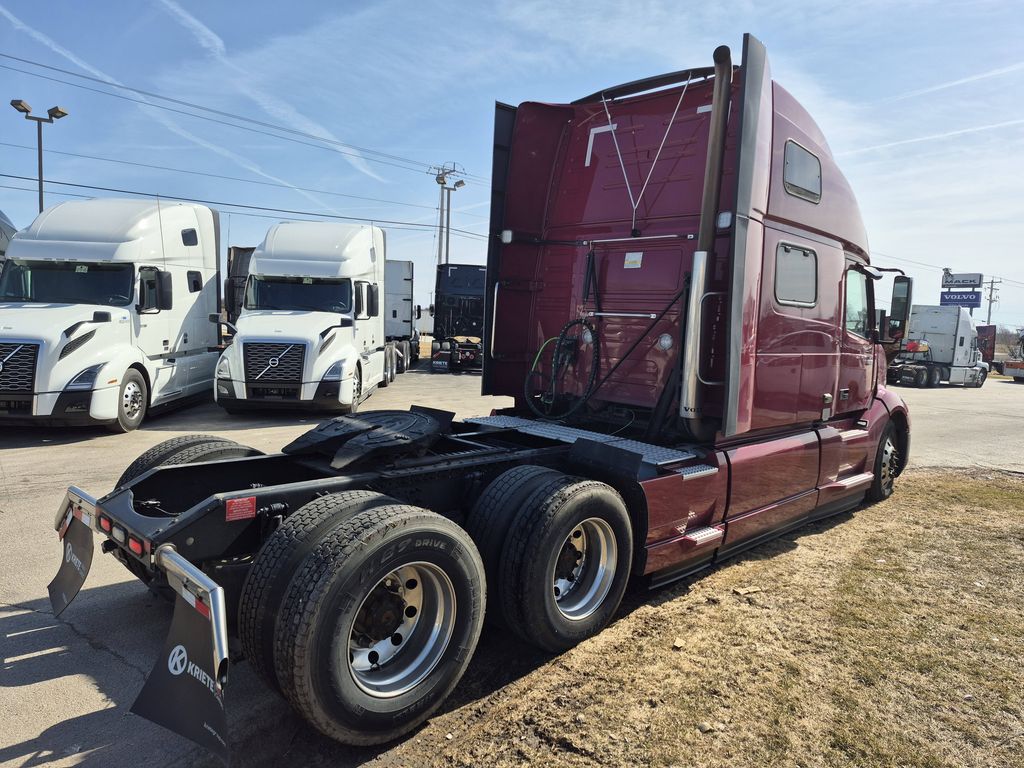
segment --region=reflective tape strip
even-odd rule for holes
[[[181,586],[180,593],[187,603],[208,620],[210,619],[210,608],[198,598],[183,585]]]

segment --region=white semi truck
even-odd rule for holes
[[[388,385],[394,378],[395,364],[394,347],[386,342],[381,292],[385,278],[385,240],[383,231],[376,226],[307,221],[281,223],[273,226],[251,256],[244,299],[234,331],[233,342],[224,350],[217,364],[216,401],[230,413],[251,409],[300,408],[352,412],[375,387]]]
[[[419,333],[414,322],[421,317],[422,311],[420,307],[414,304],[414,265],[412,261],[400,261],[386,260],[385,265],[385,337],[394,348],[395,372],[400,374],[407,370],[419,359]]]
[[[988,376],[989,364],[983,361],[975,322],[966,309],[958,306],[937,306],[913,305],[908,332],[900,347],[900,352],[888,369],[888,382],[922,387],[934,387],[943,382],[981,388]]]
[[[206,318],[217,309],[219,221],[217,213],[201,205],[144,200],[96,199],[60,203],[42,212],[31,225],[11,238],[0,280],[0,423],[107,424],[114,432],[137,429],[148,411],[191,396],[207,395],[214,379],[216,331]]]

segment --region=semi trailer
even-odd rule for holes
[[[201,205],[138,200],[95,199],[60,203],[41,212],[29,227],[15,234],[7,248],[5,266],[0,276],[0,423],[83,425],[102,424],[119,433],[137,428],[149,410],[168,406],[185,398],[209,396],[217,357],[215,329],[205,319],[218,308],[218,262],[219,214]]]
[[[957,306],[936,306],[914,305],[911,312],[909,329],[899,348],[899,353],[887,368],[888,383],[925,387],[935,387],[944,382],[979,388],[985,383],[989,370],[989,363],[984,360],[979,344],[977,328],[967,309]]]
[[[1007,376],[1013,377],[1016,382],[1024,382],[1024,328],[1017,329],[1018,339],[1015,348],[1011,350],[1009,357],[1003,361],[1003,368],[1002,373]]]
[[[900,395],[886,387],[884,344],[906,333],[907,309],[876,328],[873,267],[857,203],[814,120],[772,77],[765,48],[748,34],[738,69],[727,46],[714,50],[713,64],[607,88],[568,104],[496,105],[481,392],[514,397],[514,406],[469,419],[419,406],[333,418],[268,456],[222,438],[199,435],[169,440],[141,456],[103,497],[70,487],[54,521],[62,539],[62,564],[49,589],[55,612],[64,611],[85,580],[97,534],[108,551],[151,587],[176,594],[167,642],[133,710],[225,755],[224,694],[229,660],[241,656],[313,726],[342,743],[379,744],[411,732],[442,704],[470,663],[486,614],[493,624],[546,651],[558,653],[599,632],[615,615],[629,580],[655,587],[700,571],[807,522],[889,497],[910,452],[910,419]],[[909,279],[899,275],[895,286],[909,297]]]
[[[378,226],[306,221],[275,224],[251,255],[241,308],[236,323],[229,325],[234,337],[217,362],[215,399],[229,414],[254,409],[302,409],[353,412],[376,387],[386,387],[395,376],[395,346],[386,342],[381,292],[385,281],[385,237]],[[219,316],[209,316],[210,322],[219,323]]]
[[[384,288],[385,298],[384,311],[385,339],[394,349],[394,371],[399,374],[403,373],[419,360],[419,332],[415,324],[422,314],[421,308],[414,304],[414,263],[410,261],[387,260],[385,264],[385,275]]]
[[[482,342],[486,267],[468,264],[444,264],[437,267],[433,309],[434,326],[431,347],[431,368],[433,372],[446,373],[467,370],[481,370],[483,363],[483,346]]]

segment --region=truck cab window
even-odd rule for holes
[[[786,143],[785,150],[784,173],[783,179],[785,188],[788,193],[817,204],[821,198],[822,189],[821,182],[821,162],[813,153],[791,140]]]
[[[158,303],[157,275],[158,271],[154,268],[142,268],[138,271],[140,276],[139,283],[140,290],[139,293],[139,310],[144,311],[157,309]]]
[[[352,288],[350,280],[342,278],[290,277],[263,275],[251,275],[246,286],[244,309],[253,310],[318,311],[339,314],[351,312],[352,303]]]
[[[133,271],[131,264],[94,263],[90,262],[12,260],[0,274],[0,302],[35,302],[53,304],[78,304],[112,306],[126,306],[131,304]]]
[[[870,334],[867,276],[859,271],[851,269],[846,271],[846,297],[844,317],[846,331],[867,339]]]

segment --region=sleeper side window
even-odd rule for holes
[[[813,307],[817,301],[817,257],[813,250],[790,244],[783,243],[778,246],[776,255],[775,290],[776,299],[780,304],[806,307]]]
[[[820,202],[822,189],[821,182],[821,164],[819,158],[796,142],[788,140],[785,147],[784,174],[783,178],[786,191],[790,194],[815,203]]]
[[[860,271],[851,269],[846,271],[846,297],[844,319],[846,331],[864,338],[869,338],[870,334],[867,283],[868,277]]]

